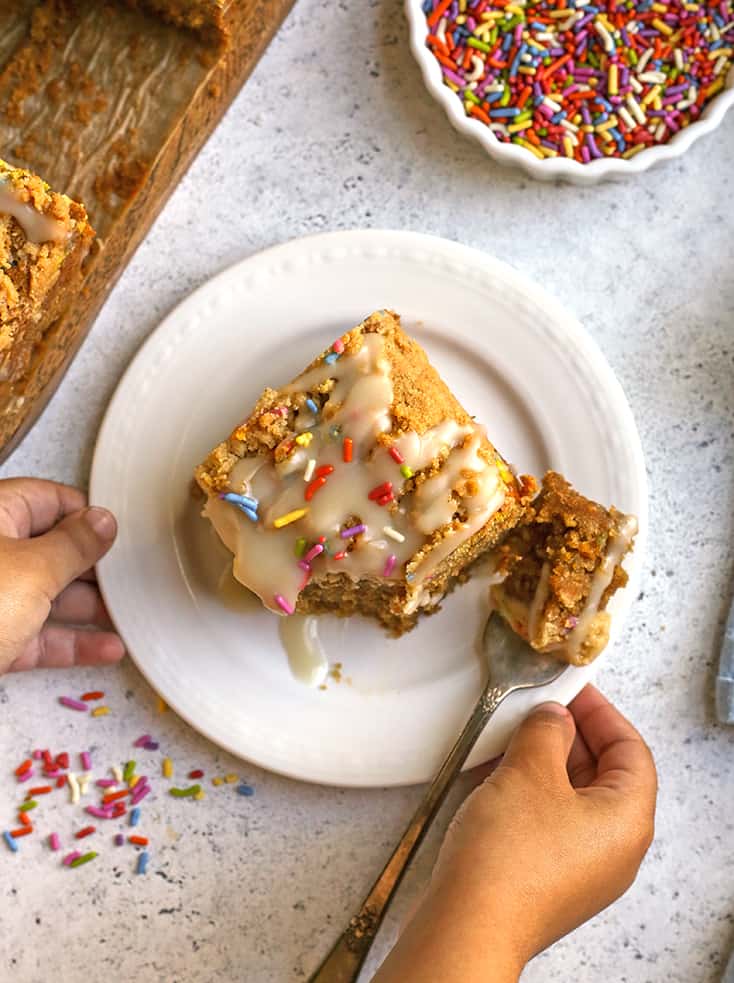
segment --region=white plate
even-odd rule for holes
[[[541,289],[499,261],[455,243],[409,232],[351,231],[300,239],[249,258],[206,283],[168,316],[139,352],[113,396],[98,438],[91,479],[91,499],[116,511],[120,526],[118,542],[98,570],[104,597],[135,661],[156,690],[189,723],[219,745],[266,768],[305,780],[336,785],[379,786],[415,783],[429,779],[461,727],[479,691],[483,668],[476,645],[485,617],[486,586],[479,578],[453,594],[439,613],[397,642],[363,619],[326,619],[322,634],[330,661],[343,663],[343,682],[329,681],[328,690],[310,689],[293,679],[278,638],[277,621],[243,590],[221,592],[217,584],[228,565],[227,553],[215,541],[190,494],[191,469],[248,411],[264,385],[285,383],[335,337],[377,307],[397,309],[463,404],[487,425],[490,437],[518,468],[540,475],[549,465],[562,471],[586,494],[640,516],[640,533],[629,566],[632,585],[613,599],[616,630],[634,593],[646,532],[646,481],[640,442],[628,404],[607,362],[577,322]],[[516,693],[500,709],[471,758],[474,765],[501,752],[512,729],[538,698]],[[569,672],[542,696],[568,702],[595,672],[595,667]]]

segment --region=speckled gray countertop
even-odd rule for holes
[[[734,180],[734,115],[680,160],[627,184],[585,190],[541,185],[491,163],[476,146],[460,138],[425,92],[408,49],[400,0],[300,0],[280,34],[167,206],[115,289],[87,342],[40,422],[2,470],[3,475],[31,474],[86,484],[97,427],[110,395],[135,350],[168,310],[211,275],[256,250],[307,233],[347,227],[401,227],[439,234],[485,249],[534,277],[579,316],[605,352],[627,392],[642,435],[651,489],[651,535],[642,591],[600,685],[640,727],[656,754],[661,783],[657,837],[636,884],[623,900],[534,961],[522,978],[527,983],[575,980],[691,983],[717,981],[734,940],[734,730],[716,726],[713,717],[713,679],[725,612],[732,589],[734,522]],[[6,677],[0,686],[5,781],[0,786],[1,827],[9,821],[17,794],[10,779],[19,750],[30,744],[75,750],[92,743],[97,762],[127,757],[133,736],[153,731],[171,751],[178,767],[243,773],[257,789],[253,799],[213,788],[205,803],[151,802],[155,854],[148,877],[135,877],[130,849],[106,848],[93,868],[62,870],[39,842],[15,855],[0,851],[0,963],[3,977],[26,983],[134,978],[139,983],[207,983],[214,980],[277,983],[306,978],[383,861],[420,796],[420,790],[342,791],[307,786],[263,773],[223,754],[172,716],[156,714],[155,697],[129,660],[118,669]],[[440,830],[436,829],[418,858],[376,947],[373,969],[396,935],[398,923],[428,875]],[[114,714],[93,722],[56,707],[56,695],[102,687]],[[59,810],[59,829],[69,825],[69,811]]]

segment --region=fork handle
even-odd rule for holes
[[[488,683],[458,739],[431,784],[392,855],[364,900],[360,908],[321,965],[309,979],[309,983],[355,983],[390,903],[411,860],[445,799],[449,789],[491,716],[510,690],[493,686]]]

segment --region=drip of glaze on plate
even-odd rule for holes
[[[322,685],[327,678],[329,666],[318,633],[318,618],[314,616],[293,615],[292,617],[279,619],[279,636],[288,657],[290,670],[296,680],[314,688]]]
[[[263,456],[244,458],[233,467],[229,480],[229,491],[259,500],[258,522],[253,521],[230,503],[211,495],[203,511],[233,555],[233,576],[259,596],[267,608],[281,615],[285,610],[276,595],[292,610],[310,574],[343,573],[357,581],[363,577],[406,578],[406,565],[437,530],[447,531],[410,574],[406,614],[433,600],[425,585],[440,562],[482,528],[504,501],[506,491],[495,462],[480,455],[484,433],[478,426],[446,421],[420,435],[413,431],[385,441],[392,425],[391,408],[393,396],[389,362],[384,356],[384,341],[377,333],[364,336],[360,349],[331,363],[323,361],[296,380],[285,392],[315,392],[326,380],[334,380],[318,415],[304,408],[296,419],[296,433],[310,435],[278,464]],[[441,469],[408,494],[404,488],[410,476],[442,458]],[[299,537],[311,546],[324,536],[323,549],[306,561],[294,551]],[[399,504],[381,505],[369,494],[388,481]],[[304,492],[321,468],[330,469],[325,481],[307,502]],[[352,440],[352,461],[344,461],[344,438]],[[367,528],[354,536],[341,536],[354,523]],[[279,529],[274,522],[294,514],[299,517]],[[392,447],[409,470],[406,476],[390,452]],[[464,521],[456,519],[459,507]]]
[[[31,242],[39,244],[49,241],[61,242],[68,238],[68,232],[62,222],[44,215],[27,203],[21,201],[15,191],[5,182],[0,180],[0,213],[12,216],[21,226],[27,239]]]

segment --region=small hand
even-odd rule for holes
[[[632,725],[593,687],[588,685],[567,709],[550,703],[532,713],[516,732],[500,765],[472,792],[457,813],[447,833],[426,896],[376,979],[380,983],[440,980],[444,983],[515,983],[527,960],[616,900],[631,885],[653,837],[657,775],[650,751]]]
[[[112,546],[117,530],[115,518],[105,509],[87,508],[85,496],[79,490],[49,481],[20,478],[0,481],[0,673],[37,667],[62,667],[116,662],[124,655],[124,646],[113,627],[97,587],[93,566]]]

